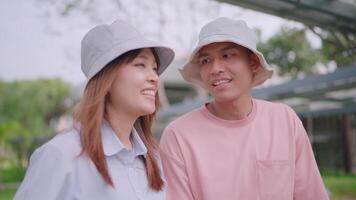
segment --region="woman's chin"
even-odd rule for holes
[[[141,112],[141,116],[149,115],[154,113],[155,111],[155,106],[150,106],[152,107],[147,107],[142,109]]]

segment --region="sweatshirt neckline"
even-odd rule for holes
[[[256,114],[257,110],[257,101],[254,99],[252,99],[252,110],[249,114],[249,115],[242,119],[238,120],[227,120],[216,116],[209,111],[206,106],[208,104],[206,103],[202,106],[201,106],[200,110],[203,115],[213,122],[224,126],[233,126],[237,127],[246,125],[250,123],[254,118]]]

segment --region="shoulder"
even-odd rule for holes
[[[202,108],[200,107],[181,116],[169,123],[164,130],[162,134],[162,136],[160,140],[161,147],[165,145],[163,144],[168,144],[172,145],[171,143],[174,141],[178,143],[179,140],[183,140],[181,139],[189,137],[189,133],[196,128],[202,127],[198,124],[201,124],[204,118],[201,111]]]
[[[63,151],[72,151],[79,150],[81,145],[80,144],[80,137],[79,132],[75,129],[70,129],[70,130],[56,134],[52,139],[48,141],[45,145],[50,146],[52,146],[60,149]]]
[[[167,125],[166,130],[184,129],[184,127],[190,127],[195,124],[199,121],[201,121],[202,117],[203,116],[201,111],[203,107],[199,107],[177,118],[171,122]]]
[[[259,119],[260,121],[264,121],[264,122],[268,121],[269,122],[265,124],[273,124],[279,127],[280,131],[284,126],[287,130],[291,130],[288,132],[298,132],[298,130],[304,130],[303,124],[302,124],[301,120],[295,111],[288,105],[282,103],[276,102],[272,102],[261,100],[256,100]]]
[[[265,101],[267,100],[254,99],[255,103],[256,102],[259,109],[270,109],[285,110],[292,109],[289,106],[283,103],[277,102]]]
[[[267,113],[270,115],[285,115],[290,117],[294,116],[292,117],[296,116],[296,114],[295,112],[290,106],[283,103],[277,102],[270,102],[270,101],[254,99],[254,100],[257,104],[257,108],[259,113]]]
[[[79,133],[73,129],[69,131],[57,134],[56,136],[35,150],[35,151],[31,156],[28,168],[27,168],[25,177],[15,196],[15,200],[26,199],[63,199],[62,195],[66,195],[67,190],[71,183],[71,177],[74,167],[75,160],[80,151]]]
[[[59,133],[47,142],[35,150],[31,157],[31,162],[33,162],[37,160],[44,160],[48,161],[52,159],[47,159],[48,157],[58,159],[62,161],[68,160],[72,160],[73,159],[79,155],[81,151],[81,147],[80,138],[78,131],[74,129],[67,130],[69,131]]]

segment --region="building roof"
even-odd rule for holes
[[[346,33],[356,33],[356,0],[218,0],[218,1],[232,4],[265,13],[300,22],[309,26],[316,26],[330,30],[335,30]]]
[[[277,101],[285,103],[291,106],[300,115],[315,115],[330,114],[352,112],[356,112],[356,65],[345,68],[341,68],[332,73],[321,75],[314,75],[304,78],[290,81],[284,84],[263,88],[253,90],[253,96],[257,98],[266,99],[272,101]]]

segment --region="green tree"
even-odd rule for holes
[[[301,71],[307,74],[312,73],[312,68],[316,62],[321,61],[321,55],[319,49],[312,49],[309,42],[306,37],[305,29],[301,29],[293,28],[282,27],[279,33],[278,33],[269,39],[264,43],[260,43],[258,48],[264,55],[269,63],[277,65],[279,67],[281,75],[290,75],[295,78]]]
[[[323,54],[325,58],[325,60],[334,60],[337,64],[338,67],[346,67],[356,62],[356,35],[351,33],[349,34],[338,32],[324,31],[324,33],[318,35],[321,37],[322,41],[322,47],[321,49]]]
[[[62,115],[67,112],[70,106],[67,102],[70,88],[69,84],[59,79],[54,79],[50,80],[33,80],[6,82],[0,80],[0,145],[5,148],[11,149],[15,154],[19,165],[23,167],[23,161],[26,157],[31,145],[33,137],[48,136],[53,133],[53,129],[50,125],[52,120],[55,120]]]
[[[17,160],[16,158],[15,164],[20,167],[24,168],[26,163],[24,162],[28,152],[27,152],[30,146],[31,138],[30,132],[25,128],[17,121],[13,120],[7,120],[9,121],[5,121],[0,124],[0,145],[4,148],[11,149],[15,153]]]

